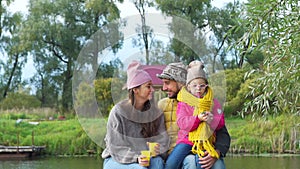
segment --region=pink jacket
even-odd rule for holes
[[[188,140],[188,133],[191,131],[195,130],[201,122],[197,116],[193,116],[194,108],[195,107],[190,106],[186,103],[182,102],[178,102],[176,115],[177,113],[177,124],[179,128],[178,134],[178,138],[176,144],[181,143],[190,144],[188,145],[193,145],[193,143]],[[224,114],[222,110],[222,108],[218,100],[214,98],[213,111],[212,109],[213,116],[213,120],[210,125],[211,129],[216,131],[223,127],[225,124]]]

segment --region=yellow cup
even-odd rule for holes
[[[150,164],[150,159],[151,155],[150,151],[146,150],[142,150],[144,151],[141,151],[141,155],[145,156],[145,159],[149,160],[147,161],[149,162],[145,165],[143,166],[149,166]]]
[[[148,146],[149,144],[149,150],[151,153],[152,158],[153,157],[157,155],[155,150],[155,146],[159,143],[153,142],[149,142]]]

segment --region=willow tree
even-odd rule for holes
[[[64,110],[69,110],[72,106],[72,84],[73,72],[77,57],[88,39],[97,31],[102,29],[106,25],[119,17],[119,11],[113,1],[99,0],[88,0],[84,1],[80,0],[58,0],[54,1],[44,0],[29,0],[29,14],[23,30],[22,38],[23,42],[32,48],[32,52],[36,64],[39,64],[40,70],[39,74],[40,80],[45,79],[49,79],[57,87],[57,91],[61,94],[61,104]],[[106,30],[102,30],[103,33],[102,42],[97,44],[100,48],[110,43],[110,32]],[[98,51],[95,51],[93,54],[86,57],[86,62],[97,64]],[[46,90],[41,92],[46,92]]]
[[[251,73],[256,72],[259,76],[251,86],[252,91],[248,94],[254,97],[251,101],[247,103],[242,115],[246,113],[252,112],[255,117],[268,117],[268,115],[291,114],[300,114],[300,58],[300,47],[300,22],[299,18],[300,14],[300,5],[298,0],[287,1],[285,0],[250,0],[246,7],[247,16],[245,26],[248,30],[236,45],[243,51],[248,52],[263,51],[265,58],[262,69],[256,69],[249,72],[246,77],[251,75]]]

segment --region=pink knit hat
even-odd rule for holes
[[[148,73],[142,69],[142,64],[141,66],[140,62],[133,60],[128,67],[127,72],[127,88],[128,90],[143,84],[149,81],[152,81],[152,79]]]

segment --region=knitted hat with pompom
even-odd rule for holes
[[[206,74],[204,70],[203,71],[204,66],[202,62],[200,61],[195,60],[195,61],[190,62],[189,66],[188,64],[187,73],[187,77],[186,84],[189,84],[192,80],[197,78],[201,78],[207,81]]]

